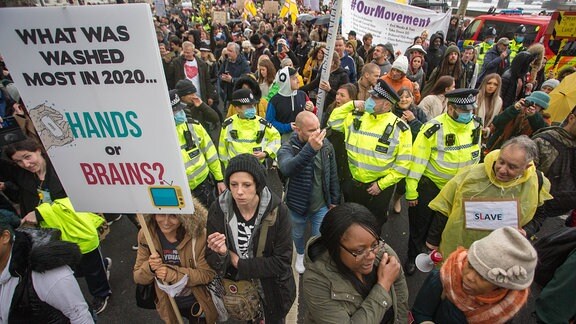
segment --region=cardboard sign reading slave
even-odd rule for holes
[[[213,23],[224,24],[228,23],[227,22],[227,13],[224,11],[214,11],[213,14]]]
[[[277,1],[264,1],[264,3],[263,10],[265,14],[277,14],[279,11],[279,6]]]
[[[485,230],[489,230],[491,231],[506,226],[519,227],[519,221],[518,202],[515,200],[496,200],[492,199],[489,201],[465,200],[464,203],[466,226],[467,229]]]

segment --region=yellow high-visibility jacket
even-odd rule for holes
[[[270,123],[260,116],[250,119],[246,119],[240,118],[237,114],[223,121],[219,142],[218,153],[222,162],[227,166],[229,160],[235,156],[240,154],[247,153],[251,154],[260,151],[267,153],[270,158],[275,159],[281,144],[281,136],[275,127]]]
[[[440,189],[463,167],[476,164],[480,161],[481,153],[481,123],[475,119],[466,124],[457,122],[446,113],[444,113],[426,123],[421,129],[413,145],[412,162],[406,181],[406,200],[414,200],[418,198],[417,186],[419,181],[423,175],[427,177]]]
[[[354,179],[363,183],[370,183],[376,181],[381,190],[393,185],[406,177],[410,168],[412,149],[412,137],[409,127],[406,123],[391,112],[379,114],[359,113],[355,111],[354,102],[352,101],[337,108],[331,113],[328,123],[334,130],[344,133],[350,171]]]
[[[216,149],[210,137],[204,128],[199,122],[195,120],[190,123],[182,123],[176,126],[181,152],[185,166],[189,187],[192,191],[207,178],[210,172],[211,172],[217,182],[223,181],[223,175],[221,166]],[[187,143],[187,130],[191,133],[188,139],[189,143]]]

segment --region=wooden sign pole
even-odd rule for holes
[[[151,254],[156,254],[156,250],[153,242],[146,222],[143,215],[139,213],[138,212],[137,217],[139,222],[142,230],[144,234],[147,244],[151,252]],[[168,296],[169,300],[177,319],[178,323],[179,324],[184,324],[183,320],[177,305],[175,299],[169,295]],[[165,284],[163,281],[161,283]]]

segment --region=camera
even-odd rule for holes
[[[525,100],[523,105],[526,107],[529,107],[534,105],[534,102],[529,100]]]

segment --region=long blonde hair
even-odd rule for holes
[[[499,100],[502,84],[502,80],[499,74],[493,73],[488,75],[483,79],[479,88],[479,92],[477,96],[477,103],[479,107],[481,106],[485,107],[485,114],[483,122],[484,126],[488,126],[486,121],[490,121],[495,115],[494,113]],[[491,95],[486,92],[486,86],[488,82],[493,79],[497,79],[498,84],[497,88],[493,94]]]

